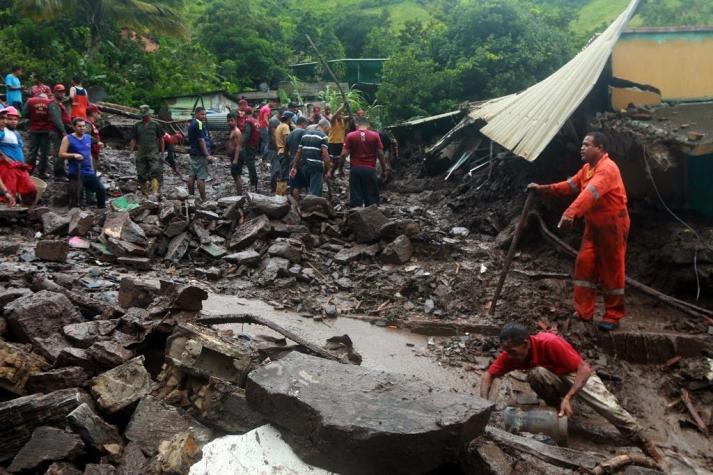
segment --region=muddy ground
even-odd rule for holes
[[[368,254],[343,263],[334,259],[339,250],[354,246],[353,230],[346,224],[346,180],[337,178],[333,197],[334,213],[330,218],[308,221],[309,232],[295,237],[303,246],[299,263],[291,262],[287,271],[270,274],[263,268],[232,263],[203,252],[195,242],[176,263],[155,256],[146,271],[108,261],[95,253],[71,249],[66,263],[52,263],[35,258],[35,246],[43,231],[39,221],[24,217],[0,223],[4,242],[19,245],[19,252],[0,257],[0,281],[5,288],[21,287],[32,274],[46,273],[108,304],[115,303],[120,280],[126,276],[148,281],[169,279],[207,289],[206,314],[254,313],[268,316],[319,342],[333,335],[349,334],[366,367],[413,374],[452,391],[477,394],[479,376],[498,352],[498,328],[507,321],[523,321],[531,330],[553,329],[565,335],[586,356],[624,406],[649,429],[672,463],[674,473],[704,473],[713,466],[713,443],[695,424],[683,404],[673,404],[687,388],[705,425],[710,428],[713,409],[711,335],[713,321],[692,317],[632,290],[627,295],[628,315],[618,336],[569,334],[563,325],[571,310],[571,260],[544,241],[532,219],[527,227],[494,317],[487,314],[514,222],[524,202],[523,185],[545,173],[523,162],[497,161],[489,178],[487,169],[470,178],[458,173],[448,181],[422,175],[419,160],[397,163],[394,180],[384,186],[381,210],[388,219],[408,225],[413,252],[403,263]],[[682,298],[691,298],[690,246],[683,230],[637,203],[631,205],[633,222],[629,251],[629,274],[659,289]],[[614,429],[581,404],[575,408],[580,429],[570,431],[570,447],[611,455],[636,449],[619,447]],[[135,192],[134,168],[125,150],[110,148],[103,152],[103,176],[112,196]],[[537,402],[521,375],[515,374],[497,384],[498,406],[491,423],[501,423],[500,412],[507,405]],[[211,165],[207,199],[212,202],[235,194],[225,157]],[[179,154],[180,178],[166,169],[162,199],[186,200],[187,155]],[[64,184],[52,182],[39,206],[62,216],[69,211],[63,204]],[[529,456],[506,455],[516,473],[551,473],[552,467]],[[697,259],[705,280],[700,305],[710,307],[713,254],[704,250]],[[566,202],[545,202],[536,207],[551,227]],[[273,238],[257,240],[251,247],[265,257]],[[262,163],[260,191],[268,190],[268,169]],[[561,236],[576,248],[580,229]],[[236,332],[248,331],[243,325],[224,328]],[[381,251],[393,237],[379,241]],[[656,351],[659,345],[673,345],[669,350]],[[669,359],[681,353],[688,357],[675,361]],[[88,242],[98,237],[90,231]]]

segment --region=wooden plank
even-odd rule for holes
[[[550,464],[570,469],[584,469],[588,471],[592,471],[601,462],[605,459],[603,455],[584,452],[562,447],[552,446],[535,440],[512,434],[492,426],[487,426],[485,431],[487,436],[502,447],[508,452],[508,449],[529,454]]]
[[[207,316],[200,317],[195,323],[206,325],[210,325],[236,323],[251,323],[265,326],[283,335],[287,338],[304,347],[312,354],[328,359],[344,363],[349,362],[345,359],[339,357],[309,342],[303,338],[279,325],[269,320],[256,315],[246,314],[225,314],[227,315]]]

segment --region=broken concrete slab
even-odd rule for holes
[[[227,432],[246,432],[265,424],[265,419],[258,413],[249,408],[244,390],[237,385],[212,376],[206,388],[200,419],[208,424],[219,428]]]
[[[131,359],[134,355],[132,351],[125,349],[122,345],[115,341],[101,341],[93,344],[87,349],[88,355],[101,366],[109,368],[112,368],[126,362]]]
[[[106,216],[102,230],[102,234],[107,237],[120,241],[124,241],[142,247],[146,247],[147,243],[147,237],[142,228],[131,220],[130,214],[126,212],[109,212]]]
[[[163,232],[166,237],[172,238],[182,233],[186,230],[188,226],[188,222],[181,219],[171,221],[164,229]]]
[[[248,249],[240,252],[229,254],[223,257],[223,260],[234,263],[238,265],[244,265],[250,267],[254,267],[260,262],[261,256],[259,253],[252,249]]]
[[[83,320],[81,315],[64,294],[43,290],[36,293],[19,298],[6,306],[5,313],[10,332],[18,341],[30,342],[39,354],[54,361],[63,347],[71,346],[60,334],[63,327],[72,323],[77,323]]]
[[[31,289],[25,288],[13,288],[1,291],[0,292],[0,314],[3,314],[6,306],[11,302],[32,293]]]
[[[146,457],[138,444],[134,442],[129,442],[124,449],[118,469],[117,475],[132,475],[149,472],[145,469],[149,459]]]
[[[47,261],[58,262],[62,263],[66,262],[69,249],[69,244],[63,240],[41,240],[36,243],[35,252],[35,256],[39,259]]]
[[[248,374],[246,393],[249,405],[271,422],[289,431],[293,446],[305,461],[337,471],[384,473],[424,473],[455,460],[456,454],[464,445],[484,430],[494,404],[474,396],[435,389],[418,378],[372,370],[352,365],[346,365],[292,351],[286,356]]]
[[[145,396],[140,402],[133,414],[125,433],[126,438],[140,445],[145,452],[155,454],[158,450],[161,441],[168,440],[178,433],[183,432],[190,432],[199,444],[205,444],[211,439],[212,435],[211,431],[181,409],[169,405],[150,396]]]
[[[118,257],[117,260],[118,263],[130,268],[147,271],[153,268],[152,260],[147,257]]]
[[[283,239],[281,238],[274,241],[269,248],[267,252],[269,256],[285,258],[294,263],[300,263],[302,260],[302,255],[304,251],[303,246],[299,241],[288,239]]]
[[[498,445],[491,441],[478,438],[468,444],[465,466],[466,473],[485,473],[489,475],[513,475],[513,467],[506,455]]]
[[[45,395],[38,394],[20,397],[9,401],[0,403],[0,462],[6,461],[14,456],[23,445],[29,441],[35,428],[45,425],[59,425],[63,424],[67,415],[83,403],[88,403],[92,400],[87,394],[75,388],[56,391]]]
[[[221,336],[218,332],[213,329],[189,323],[180,324],[166,342],[166,360],[186,373],[207,380],[212,376],[243,386],[246,380],[247,374],[255,368],[259,362],[259,356],[251,344],[243,339],[234,339]]]
[[[177,310],[194,311],[198,311],[202,310],[202,301],[207,300],[208,296],[207,291],[194,285],[183,285],[179,286],[175,286],[175,290],[171,293],[175,295],[172,300],[171,308]]]
[[[78,208],[74,208],[69,211],[68,216],[69,223],[68,228],[68,234],[74,236],[86,236],[91,229],[94,223],[94,214],[90,212],[82,210]]]
[[[262,271],[261,278],[265,281],[269,282],[273,281],[279,277],[285,277],[289,276],[290,261],[281,257],[271,257],[262,261]]]
[[[271,227],[269,218],[264,215],[260,215],[245,222],[238,226],[231,238],[228,246],[230,250],[238,250],[243,249],[251,245],[257,240],[262,238],[270,232]]]
[[[340,250],[334,257],[334,261],[341,264],[345,264],[359,259],[362,257],[373,257],[377,255],[380,250],[379,243],[370,245],[358,244],[351,247],[346,247]]]
[[[129,277],[123,277],[120,282],[118,301],[120,306],[127,309],[132,307],[147,308],[159,294],[160,288],[158,284],[153,282],[136,280]]]
[[[190,240],[187,232],[183,232],[170,240],[164,259],[176,263],[180,261],[183,258],[187,251],[189,246]]]
[[[154,387],[154,383],[144,365],[144,356],[139,356],[119,366],[99,375],[92,380],[90,390],[103,410],[112,413],[124,408],[137,401],[151,392]]]
[[[123,441],[116,426],[110,425],[94,412],[88,404],[81,404],[66,417],[70,426],[82,439],[86,444],[103,453],[107,453],[113,456],[117,456],[121,453],[123,446]]]
[[[92,371],[96,368],[96,364],[86,350],[78,348],[69,347],[61,350],[55,361],[55,367],[60,368],[60,367],[77,366]]]
[[[87,464],[84,471],[82,475],[116,475],[117,471],[116,467],[109,464],[104,463],[100,464]]]
[[[53,212],[48,212],[43,214],[41,218],[44,235],[66,235],[69,227],[70,222],[69,218],[57,214]]]
[[[334,215],[334,211],[331,205],[327,199],[323,197],[319,197],[312,195],[306,195],[299,203],[300,212],[303,218],[309,219],[310,218],[317,218],[326,219]]]
[[[79,436],[73,433],[45,425],[34,430],[30,439],[17,454],[8,468],[11,473],[37,469],[47,462],[63,460],[72,460],[78,456],[84,448],[84,444]]]
[[[380,236],[380,230],[388,221],[388,219],[375,204],[365,208],[357,208],[350,210],[347,219],[347,225],[354,235],[358,243],[370,243],[378,240]]]
[[[203,457],[191,467],[189,475],[238,474],[255,474],[266,475],[279,467],[280,474],[291,475],[329,475],[334,473],[303,462],[295,453],[276,428],[270,425],[265,425],[242,435],[229,435],[214,440],[203,447]]]
[[[176,434],[171,438],[160,443],[156,460],[158,473],[169,474],[187,474],[191,466],[202,452],[192,433],[188,432],[181,432]]]
[[[70,463],[66,462],[55,462],[50,465],[44,475],[83,475],[83,472]]]
[[[20,247],[19,243],[13,242],[4,242],[0,244],[0,255],[7,256],[16,255]]]
[[[74,366],[54,369],[49,371],[39,372],[32,374],[28,379],[26,386],[28,392],[47,393],[61,389],[82,387],[86,385],[91,376],[90,372],[84,368]]]
[[[95,321],[77,323],[64,326],[62,330],[63,334],[77,347],[86,349],[99,340],[107,339],[116,328],[118,324],[118,320],[93,320]]]
[[[28,380],[31,375],[45,370],[50,367],[49,363],[42,357],[31,352],[28,347],[0,340],[0,388],[15,394],[20,395],[25,394],[25,387]]]
[[[249,193],[248,196],[249,200],[248,209],[256,215],[265,215],[270,218],[276,219],[280,219],[286,215],[290,210],[291,206],[288,200],[285,196],[268,196],[255,193]]]
[[[386,264],[392,264],[397,265],[406,263],[411,257],[413,253],[413,247],[410,239],[405,235],[400,235],[392,242],[385,247],[380,257],[381,261]]]

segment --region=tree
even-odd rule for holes
[[[291,62],[293,54],[283,28],[276,17],[261,9],[257,3],[246,0],[232,0],[212,3],[198,20],[200,27],[198,39],[218,60],[218,72],[229,80],[244,87],[255,87],[263,81],[273,84],[287,76],[286,66]]]
[[[63,16],[71,15],[78,23],[88,27],[90,35],[90,51],[95,54],[99,49],[103,40],[108,36],[116,34],[119,29],[126,28],[141,35],[154,34],[177,37],[185,37],[187,33],[187,28],[178,10],[160,2],[136,0],[16,0],[18,10],[24,15],[34,19],[45,21],[53,21]]]

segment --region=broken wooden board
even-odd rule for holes
[[[528,438],[512,434],[492,426],[487,426],[485,430],[486,435],[506,450],[510,449],[519,452],[524,452],[553,465],[571,469],[584,469],[588,471],[592,471],[600,463],[606,459],[603,455],[579,451],[550,445]]]

